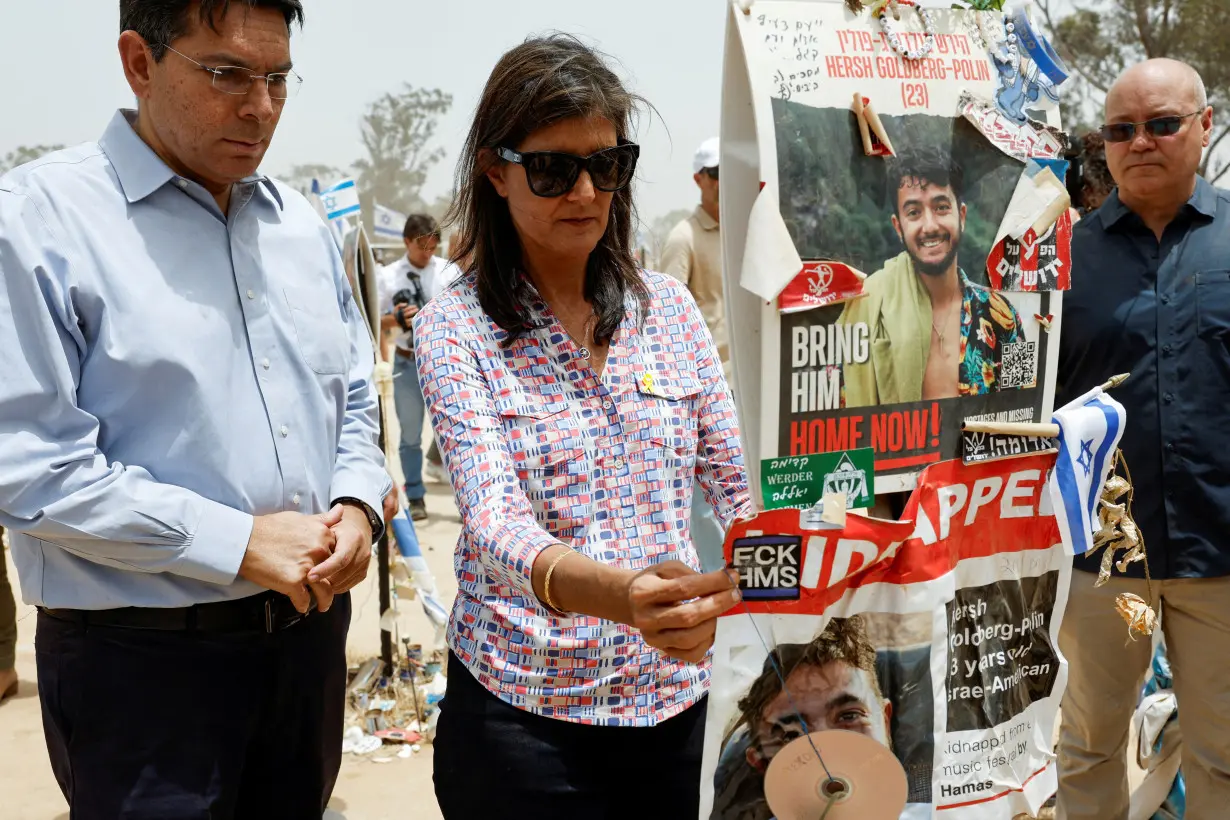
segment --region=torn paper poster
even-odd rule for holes
[[[810,261],[804,263],[802,270],[778,297],[778,308],[781,313],[792,313],[844,302],[862,295],[865,274],[843,263],[831,261]]]
[[[970,466],[948,461],[924,471],[900,522],[849,515],[843,529],[804,530],[797,510],[776,510],[733,525],[726,541],[726,559],[739,573],[745,604],[718,618],[702,768],[702,816],[714,820],[770,820],[764,778],[784,745],[807,733],[834,730],[856,731],[889,747],[907,774],[908,800],[902,820],[942,817],[951,820],[1011,820],[1021,814],[1035,815],[1058,784],[1052,741],[1067,671],[1057,643],[1071,570],[1050,505],[1045,478],[1056,457],[1052,454]]]
[[[1029,292],[1067,290],[1071,288],[1071,244],[1073,228],[1073,217],[1070,209],[1063,213],[1053,225],[1039,235],[1032,227],[1018,241],[1007,236],[995,245],[987,262],[987,273],[992,289]]]
[[[967,92],[962,95],[959,106],[960,113],[981,132],[990,143],[1007,155],[1023,162],[1037,157],[1056,158],[1062,156],[1067,144],[1066,137],[1057,129],[1029,120],[1021,124],[1004,115],[993,102]]]
[[[801,271],[804,265],[796,250],[790,233],[781,216],[778,206],[779,196],[775,186],[764,185],[755,201],[748,219],[747,239],[743,262],[741,285],[766,301],[773,301]]]
[[[1018,180],[1007,210],[996,234],[995,240],[997,244],[1006,236],[1019,241],[1030,231],[1039,234],[1051,227],[1071,206],[1070,196],[1063,181],[1048,167],[1029,159]]]
[[[732,7],[728,34],[722,133],[740,137],[741,152],[724,167],[723,216],[727,292],[732,294],[731,348],[737,350],[734,391],[753,432],[743,438],[754,488],[762,460],[869,447],[876,449],[876,487],[881,492],[907,491],[927,464],[962,457],[961,421],[968,416],[1005,413],[1014,421],[1049,422],[1059,339],[1043,332],[1033,317],[1059,314],[1059,293],[1002,293],[990,287],[986,265],[1021,174],[1023,163],[992,143],[957,107],[964,91],[989,101],[999,84],[991,58],[971,37],[967,23],[975,12],[931,9],[934,48],[922,59],[904,59],[886,41],[878,18],[852,14],[842,3],[757,0],[750,15]],[[833,260],[866,274],[860,297],[811,307],[805,298],[777,298],[802,273],[802,260]],[[852,99],[871,100],[894,155],[868,157]],[[929,37],[918,14],[911,12],[893,25],[911,49]],[[750,289],[771,304],[751,304],[742,295]]]

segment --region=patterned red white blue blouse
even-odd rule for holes
[[[714,344],[690,292],[672,277],[644,272],[651,299],[638,329],[636,304],[631,297],[600,376],[540,298],[529,311],[536,328],[505,349],[500,343],[508,337],[480,307],[472,275],[444,290],[415,319],[416,357],[424,395],[464,522],[454,560],[459,589],[449,628],[449,647],[487,689],[510,704],[540,715],[581,723],[632,726],[654,725],[687,709],[706,693],[710,663],[694,665],[664,657],[630,627],[588,616],[556,618],[537,600],[530,577],[535,558],[545,548],[561,542],[600,562],[637,571],[673,558],[700,570],[688,528],[695,479],[724,527],[748,510],[749,496],[735,412]]]

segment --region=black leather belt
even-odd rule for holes
[[[201,604],[188,607],[171,609],[134,607],[102,610],[52,609],[40,607],[39,611],[49,617],[83,626],[97,626],[143,630],[227,633],[247,632],[272,633],[291,627],[309,617],[295,610],[289,598],[279,593],[267,592],[250,597],[231,601]]]

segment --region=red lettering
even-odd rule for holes
[[[927,410],[919,411],[911,411],[907,432],[906,430],[907,450],[922,449],[926,447],[927,431]]]
[[[905,423],[901,412],[895,412],[890,415],[888,423],[888,438],[889,450],[892,452],[899,452],[902,448]]]
[[[848,436],[849,418],[836,419],[830,418],[827,422],[827,432],[825,452],[843,451],[850,448],[847,445]]]
[[[790,455],[794,456],[808,453],[807,445],[808,431],[808,422],[803,422],[795,421],[791,423],[790,442]]]
[[[864,416],[858,416],[850,417],[851,433],[850,448],[859,448],[861,439],[865,436],[862,427]]]
[[[887,430],[888,414],[881,413],[871,416],[872,426],[872,446],[877,453],[884,452],[887,448]]]

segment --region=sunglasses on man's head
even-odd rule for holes
[[[548,151],[532,152],[518,152],[508,148],[501,148],[496,152],[501,158],[524,168],[531,192],[539,197],[552,198],[565,195],[574,188],[582,170],[588,171],[595,189],[605,192],[615,192],[628,186],[634,175],[639,154],[639,145],[626,142],[584,157],[568,153]]]
[[[719,166],[714,166],[712,167],[707,167],[702,169],[700,173],[706,175],[714,180],[719,180]]]
[[[1185,115],[1173,115],[1158,117],[1142,122],[1104,124],[1100,130],[1101,135],[1106,142],[1113,143],[1121,143],[1131,141],[1135,137],[1138,127],[1143,127],[1147,135],[1154,139],[1167,137],[1176,135],[1180,130],[1184,120],[1202,113],[1198,111]]]

